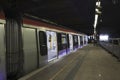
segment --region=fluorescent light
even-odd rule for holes
[[[96,1],[96,6],[100,6],[101,4],[101,2],[99,0],[97,3]]]
[[[98,17],[98,15],[95,15],[95,17],[94,28],[96,28]]]

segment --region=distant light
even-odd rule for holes
[[[102,19],[99,21],[102,22]]]
[[[99,9],[95,9],[95,11],[99,14],[101,14],[101,11]]]
[[[96,3],[96,6],[100,6],[101,4],[100,0],[99,2],[98,0]]]
[[[109,37],[108,35],[100,35],[100,41],[108,41]]]

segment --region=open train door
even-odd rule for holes
[[[50,61],[57,58],[57,37],[56,32],[48,31],[47,32],[47,42],[48,56],[48,61]]]
[[[4,24],[0,24],[0,80],[6,80],[6,69],[5,64],[6,66],[5,61],[6,63],[5,58],[6,55],[5,54],[5,48],[4,39],[5,33],[4,35],[5,31],[4,28]]]

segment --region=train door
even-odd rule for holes
[[[0,80],[6,80],[6,71],[5,62],[6,64],[5,57],[5,48],[4,39],[5,35],[4,32],[5,34],[4,25],[2,24],[0,24]]]
[[[73,35],[73,48],[75,51],[78,47],[78,36],[77,35]]]
[[[85,36],[85,40],[83,41],[85,41],[85,45],[87,45],[88,41],[87,36]]]
[[[45,31],[39,31],[38,29],[38,44],[39,58],[39,67],[46,65],[48,62],[47,51],[48,53],[47,48],[47,36]]]
[[[83,45],[83,38],[84,37],[80,36],[80,42],[81,48]]]
[[[65,33],[57,33],[57,37],[58,47],[58,57],[60,58],[66,55],[67,53],[67,38]]]
[[[36,69],[37,67],[37,46],[36,42],[37,44],[36,39],[36,29],[28,28],[22,28],[23,43],[24,58],[24,72],[27,73],[32,71]]]
[[[85,36],[83,36],[83,46],[85,46],[86,41],[85,40]]]
[[[69,35],[69,40],[70,48],[70,52],[74,51],[73,50],[73,37],[70,33]]]
[[[48,61],[50,61],[57,58],[57,37],[56,32],[49,31],[45,32],[47,33],[47,42],[48,56]]]

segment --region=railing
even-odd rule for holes
[[[115,56],[119,59],[117,60],[120,60],[120,38],[116,38],[112,39],[109,39],[109,41],[101,41],[100,44],[101,46],[111,53],[113,53],[111,54]]]

